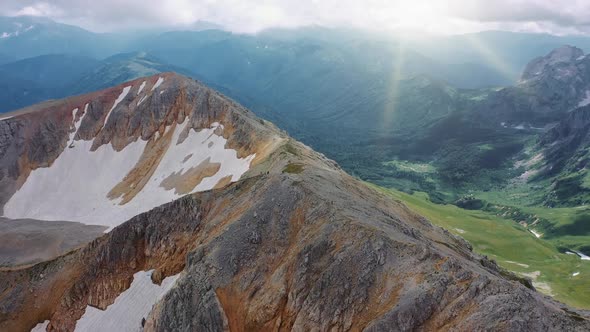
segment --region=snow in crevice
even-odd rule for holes
[[[538,238],[540,238],[544,235],[541,233],[539,233],[532,229],[529,229],[530,232]]]
[[[171,276],[164,279],[160,285],[154,284],[151,279],[153,270],[148,271],[141,271],[134,274],[134,279],[129,289],[126,290],[115,299],[114,303],[107,307],[104,311],[87,305],[84,315],[76,323],[75,331],[91,332],[134,331],[142,331],[142,320],[147,317],[156,303],[161,300],[174,285],[180,275]]]
[[[590,90],[589,90],[585,92],[585,97],[579,102],[578,107],[582,107],[585,106],[590,105]]]
[[[74,109],[72,112],[72,117],[74,122],[73,125],[74,129],[72,134],[70,134],[69,140],[67,146],[71,148],[73,145],[75,137],[84,118],[88,112],[88,104],[85,105],[84,113],[77,122],[76,120],[75,122],[75,117],[79,111],[78,108]]]
[[[112,112],[118,105],[127,95],[131,89],[132,86],[126,86],[121,93],[115,101],[112,107],[105,118],[104,124],[106,125],[110,116]]]
[[[138,90],[137,95],[139,95],[143,90],[146,84],[146,81],[143,81]]]
[[[157,81],[152,88],[151,91],[153,91],[159,87],[164,81],[164,78],[160,77],[159,77]]]
[[[45,321],[41,323],[38,323],[32,330],[31,328],[31,332],[46,332],[47,327],[50,321],[48,320]]]
[[[143,96],[139,101],[137,104],[137,106],[141,105],[142,102],[146,100],[145,99],[149,96],[145,95],[147,96]]]

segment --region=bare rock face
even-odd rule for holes
[[[578,107],[590,104],[590,57],[584,55],[581,49],[566,45],[554,50],[548,54],[533,60],[526,66],[518,85],[502,89],[492,94],[488,100],[482,104],[480,112],[482,116],[498,124],[502,123],[506,126],[542,127],[559,121],[570,111]]]
[[[239,181],[208,191],[191,194],[138,215],[82,248],[50,261],[25,268],[0,271],[0,331],[26,331],[48,319],[48,331],[73,331],[79,319],[92,308],[107,309],[131,287],[136,272],[153,270],[152,281],[159,285],[166,277],[178,276],[175,283],[135,326],[146,331],[355,331],[464,330],[537,331],[585,331],[590,329],[589,317],[536,292],[527,282],[499,269],[494,262],[473,253],[468,243],[431,224],[399,203],[346,174],[332,161],[284,135],[264,121],[259,121],[237,105],[224,123],[235,139],[233,144],[243,150],[253,149],[262,153]],[[157,114],[169,114],[165,110],[192,108],[192,121],[223,121],[223,112],[204,111],[223,108],[204,102],[195,106],[163,103],[161,111],[154,109]],[[122,130],[116,126],[103,134],[106,141],[114,139]],[[219,104],[233,105],[220,95]],[[136,128],[152,127],[149,123]]]
[[[525,69],[522,75],[522,80],[527,80],[542,76],[544,74],[553,67],[559,65],[570,66],[577,61],[582,60],[584,56],[584,52],[580,48],[565,45],[552,51],[545,56],[539,57],[530,62]],[[567,74],[569,71],[563,71],[563,74]]]

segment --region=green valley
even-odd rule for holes
[[[411,209],[427,218],[433,223],[446,229],[456,235],[463,237],[472,244],[477,253],[485,255],[494,260],[501,266],[506,269],[533,280],[533,285],[540,291],[568,304],[583,308],[590,308],[590,261],[581,260],[577,255],[566,254],[561,252],[555,242],[536,237],[524,227],[510,219],[496,216],[489,212],[474,210],[465,210],[453,205],[434,204],[430,201],[427,194],[417,192],[412,195],[395,190],[387,189],[373,185],[373,187],[391,196],[407,205]],[[570,219],[563,213],[564,220]]]

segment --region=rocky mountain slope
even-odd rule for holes
[[[0,197],[0,202],[4,203],[4,215],[11,218],[25,218],[76,221],[113,227],[137,214],[196,190],[206,190],[238,180],[255,157],[264,155],[263,151],[256,150],[259,144],[270,144],[263,139],[255,139],[247,126],[213,120],[225,116],[231,119],[233,109],[239,106],[225,100],[214,92],[193,81],[171,74],[162,75],[130,82],[115,88],[58,102],[50,102],[22,110],[19,115],[5,119],[1,124],[2,137],[6,137],[2,145],[1,163],[6,166],[1,180],[4,193]]]
[[[560,120],[564,114],[576,108],[590,103],[590,58],[586,57],[581,49],[567,45],[556,49],[544,56],[536,58],[528,64],[523,73],[520,81],[516,86],[503,89],[496,94],[491,96],[487,102],[483,104],[485,114],[506,125],[533,127],[541,127]]]
[[[584,331],[590,329],[589,315],[560,304],[536,292],[528,282],[498,268],[494,262],[473,253],[469,244],[428,222],[399,203],[343,172],[335,163],[294,140],[230,100],[196,82],[173,74],[164,74],[130,82],[100,92],[39,105],[17,112],[14,117],[0,121],[0,143],[4,215],[15,217],[33,213],[37,219],[61,217],[67,220],[111,226],[112,230],[82,248],[32,266],[3,268],[0,272],[0,330],[101,331],[116,329],[153,331],[207,330],[211,331],[280,330],[521,330]],[[222,169],[247,161],[246,166],[225,174]],[[105,181],[104,173],[112,175],[113,182]],[[134,208],[121,214],[126,204]],[[122,168],[118,158],[126,160]]]

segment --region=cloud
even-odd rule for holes
[[[253,32],[272,27],[292,27],[308,25],[341,26],[382,30],[397,29],[421,29],[431,32],[453,33],[493,29],[571,33],[590,32],[590,1],[584,0],[391,0],[213,0],[102,0],[54,0],[50,1],[30,0],[3,0],[0,4],[0,15],[23,15],[46,16],[59,21],[78,25],[96,31],[103,31],[136,28],[183,26],[201,20],[216,23],[236,32]]]
[[[586,0],[581,1],[577,0],[557,1],[553,0],[496,0],[492,2],[481,0],[464,1],[460,0],[451,0],[452,14],[470,20],[488,22],[551,22],[558,25],[569,26],[586,25],[590,25],[590,2]]]

